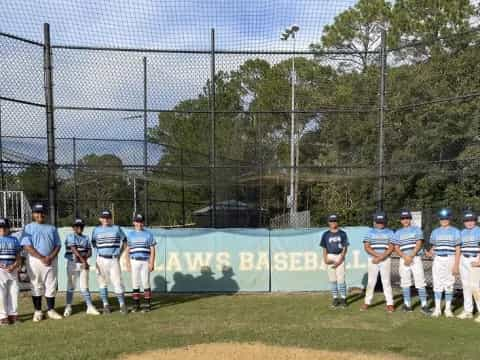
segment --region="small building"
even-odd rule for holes
[[[226,201],[218,202],[215,207],[216,228],[235,228],[242,227],[257,228],[268,227],[269,222],[268,211],[264,209],[260,209],[249,205],[243,202],[236,200],[228,200]],[[212,209],[210,205],[193,212],[193,218],[195,223],[195,227],[204,228],[211,227]]]

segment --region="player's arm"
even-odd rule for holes
[[[452,270],[452,274],[454,275],[458,275],[459,274],[459,270],[461,253],[461,247],[460,245],[456,245],[455,250],[455,260],[454,265]]]
[[[125,246],[125,250],[127,254],[125,257],[125,263],[127,271],[127,272],[131,272],[131,264],[130,253],[130,249],[127,242],[122,245],[122,249],[124,244]]]
[[[21,255],[19,250],[16,255],[16,259],[14,263],[6,268],[6,270],[9,274],[10,273],[21,267],[22,261]]]
[[[79,252],[76,246],[71,244],[70,249],[74,255],[82,264],[84,268],[84,269],[88,269],[89,266],[87,261]]]
[[[369,241],[364,241],[364,248],[367,253],[371,256],[376,258],[382,256],[374,250],[371,246],[371,245]]]
[[[324,262],[326,265],[330,265],[334,263],[333,260],[328,259],[328,253],[326,248],[323,248],[323,258]]]
[[[61,248],[61,246],[57,245],[47,257],[50,263],[57,257],[59,252]]]
[[[156,249],[155,245],[151,245],[153,246],[150,246],[150,252],[149,267],[149,271],[152,272],[154,270],[155,266]]]
[[[31,256],[36,258],[42,261],[43,261],[45,257],[38,252],[32,245],[23,245],[23,247],[27,253]]]

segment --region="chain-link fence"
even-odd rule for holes
[[[0,128],[1,184],[3,190],[23,190],[30,201],[54,202],[57,222],[67,225],[76,214],[93,221],[102,207],[113,209],[117,223],[128,224],[133,211],[144,211],[151,226],[194,226],[207,216],[210,226],[229,226],[228,218],[238,219],[230,226],[269,226],[269,219],[288,215],[292,210],[310,212],[311,227],[323,224],[328,213],[337,212],[348,225],[368,224],[375,209],[382,207],[392,214],[404,207],[422,211],[427,231],[432,225],[436,208],[450,205],[457,213],[466,208],[480,209],[479,142],[480,81],[478,15],[476,5],[461,0],[456,13],[440,13],[420,7],[417,15],[400,8],[409,1],[398,1],[394,6],[379,0],[367,9],[364,1],[303,1],[295,6],[284,0],[261,2],[264,7],[247,2],[203,2],[200,6],[182,0],[147,6],[122,4],[121,10],[87,1],[75,6],[84,17],[94,13],[111,15],[85,29],[69,10],[42,4],[36,11],[52,22],[51,34],[42,33],[35,10],[21,3],[7,5],[0,41]],[[296,22],[300,30],[287,29],[285,41],[278,40],[283,27]],[[24,20],[13,20],[17,13],[28,13]],[[152,17],[153,12],[164,22],[161,26]],[[433,19],[422,27],[422,17]],[[164,14],[183,14],[181,18]]]

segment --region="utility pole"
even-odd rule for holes
[[[384,137],[385,105],[385,90],[387,58],[386,29],[381,29],[381,48],[380,52],[381,60],[380,92],[379,122],[378,156],[378,181],[377,204],[377,210],[383,210],[384,196],[384,184],[385,180],[384,167]]]

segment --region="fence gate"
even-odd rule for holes
[[[23,192],[24,191],[0,191],[0,216],[9,218],[11,225],[13,231],[20,229],[31,221],[31,214],[32,216],[31,208]]]

